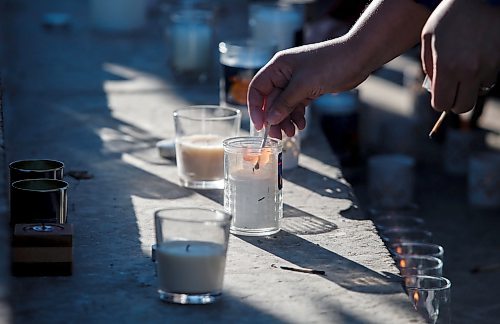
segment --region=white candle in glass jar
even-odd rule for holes
[[[191,72],[207,70],[210,65],[212,48],[211,44],[212,36],[212,30],[210,25],[199,22],[186,20],[182,22],[177,23],[172,26],[170,31],[171,35],[172,61],[173,68],[180,72]]]
[[[222,291],[224,269],[225,267],[225,250],[223,245],[210,242],[194,241],[168,241],[158,244],[156,251],[156,257],[158,265],[158,277],[160,290],[171,293],[191,294],[208,293],[217,293]]]
[[[176,139],[176,151],[177,161],[179,168],[180,177],[189,180],[200,181],[204,180],[208,181],[224,179],[224,152],[222,144],[224,138],[219,135],[195,135],[180,137]]]
[[[233,227],[244,229],[256,229],[275,228],[279,227],[280,210],[279,207],[278,183],[277,166],[274,166],[274,171],[271,165],[267,165],[256,170],[255,168],[248,168],[240,169],[230,173],[229,178],[229,187],[228,189],[231,194],[231,209],[233,216]]]

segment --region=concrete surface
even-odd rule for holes
[[[153,211],[165,207],[195,205],[221,207],[221,192],[189,190],[179,187],[174,163],[160,158],[154,146],[156,141],[173,136],[172,111],[187,104],[218,103],[217,81],[203,86],[177,84],[172,78],[165,64],[166,49],[158,22],[153,19],[145,32],[132,35],[105,35],[91,31],[86,1],[8,1],[6,22],[7,50],[6,87],[8,96],[4,109],[8,160],[43,157],[63,160],[67,170],[86,170],[94,176],[88,180],[79,180],[66,176],[69,185],[69,221],[75,225],[74,275],[70,277],[38,278],[11,278],[11,298],[14,323],[107,323],[113,321],[124,323],[196,322],[281,323],[395,323],[420,322],[395,276],[396,270],[371,221],[365,220],[333,154],[329,150],[317,127],[312,128],[315,139],[306,144],[299,168],[285,174],[284,193],[285,209],[284,230],[273,236],[262,238],[231,237],[222,302],[214,305],[189,307],[165,304],[158,301],[150,248],[154,241]],[[40,25],[43,14],[53,11],[71,14],[72,24],[68,30],[46,30]],[[307,275],[274,268],[272,264],[311,267],[326,270],[326,276]],[[221,26],[236,16],[225,14]],[[221,37],[235,30],[220,28]]]

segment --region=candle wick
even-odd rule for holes
[[[190,247],[189,243],[186,247],[186,252],[189,252],[189,247]]]

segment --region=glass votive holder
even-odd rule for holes
[[[280,140],[268,138],[263,149],[261,146],[263,139],[259,137],[237,137],[224,140],[224,203],[225,211],[233,216],[231,227],[231,233],[239,235],[256,236],[269,235],[280,231],[280,221],[283,215],[281,158],[282,144]]]
[[[380,233],[382,239],[388,244],[400,242],[430,242],[432,238],[432,232],[423,229],[401,228],[388,228],[382,233]]]
[[[242,113],[242,120],[246,126],[250,120],[247,107],[247,93],[250,82],[255,74],[271,59],[275,52],[275,46],[263,43],[256,42],[250,39],[226,40],[219,43],[219,58],[221,70],[220,74],[219,91],[219,97],[220,105],[239,109]]]
[[[443,264],[442,260],[436,257],[421,255],[396,255],[394,257],[397,266],[400,271],[400,273],[403,277],[413,275],[417,275],[442,276],[442,272]]]
[[[171,21],[166,30],[167,45],[170,53],[169,60],[171,68],[177,78],[186,81],[206,82],[210,76],[213,64],[213,31],[212,22],[213,16],[212,11],[192,8],[183,8],[173,13],[170,19]]]
[[[281,50],[295,46],[297,42],[297,34],[301,31],[304,21],[304,8],[301,6],[297,6],[281,3],[276,4],[272,3],[257,3],[250,4],[249,11],[249,22],[250,32],[253,39],[260,43],[268,43],[276,45],[277,50]]]
[[[438,258],[443,260],[444,252],[444,248],[437,244],[432,243],[416,242],[397,242],[389,245],[389,249],[392,254],[396,256],[411,255],[426,256],[430,256]]]
[[[239,110],[233,108],[205,105],[200,106],[192,106],[177,110],[173,114],[176,136],[175,140],[177,168],[181,185],[185,187],[200,189],[224,189],[224,157],[223,140],[238,135],[241,122],[241,114]]]
[[[368,163],[368,186],[370,202],[372,206],[383,208],[402,208],[412,205],[414,201],[414,182],[415,184],[414,173],[415,161],[412,157],[402,154],[383,154],[370,157]]]
[[[422,229],[425,223],[423,219],[418,217],[403,216],[395,215],[389,215],[383,216],[378,218],[374,220],[374,223],[379,232],[383,232],[389,229],[405,228],[412,229]]]
[[[451,323],[451,283],[448,279],[443,277],[423,276],[409,276],[404,278],[404,283],[405,289],[416,311],[425,319],[427,323],[438,323],[446,324]]]
[[[160,299],[168,302],[184,304],[202,304],[213,303],[221,297],[222,291],[231,217],[229,214],[217,210],[204,208],[171,208],[156,211],[155,216],[156,244],[155,258],[157,265],[157,274],[159,286],[158,292]]]

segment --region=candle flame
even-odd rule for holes
[[[417,304],[419,300],[420,296],[419,298],[419,294],[418,291],[414,291],[413,294],[413,299],[415,304]]]
[[[261,167],[268,163],[270,159],[271,155],[271,150],[267,148],[264,148],[259,152],[252,151],[248,149],[244,152],[243,157],[244,160],[254,165],[258,162]]]
[[[405,268],[407,266],[406,263],[405,259],[401,259],[399,262],[399,264],[401,268]]]
[[[401,254],[402,254],[403,250],[402,251],[402,247],[398,246],[397,248],[396,246],[396,253]]]

